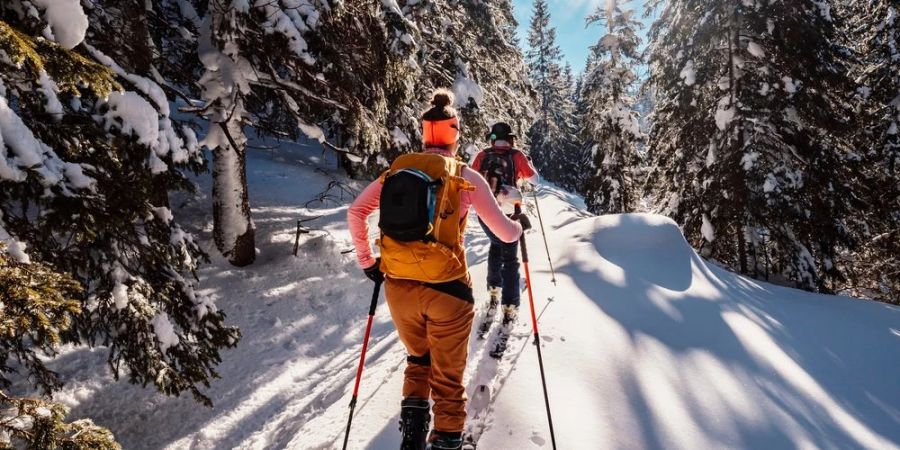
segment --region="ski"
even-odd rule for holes
[[[460,450],[476,450],[477,446],[476,442],[471,434],[463,434],[463,440]],[[435,450],[432,444],[428,443],[424,450]]]
[[[502,326],[497,335],[494,345],[494,347],[489,353],[490,356],[495,359],[501,359],[506,350],[508,346],[508,341],[510,336],[510,332],[509,325]]]

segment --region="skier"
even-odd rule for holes
[[[502,242],[516,242],[522,233],[522,225],[504,215],[496,202],[489,185],[481,175],[456,158],[460,127],[451,92],[438,90],[432,95],[431,108],[422,115],[424,152],[402,155],[393,162],[390,169],[365,189],[353,203],[348,212],[348,222],[359,262],[367,277],[378,283],[385,282],[385,297],[400,338],[408,352],[402,396],[400,425],[403,438],[401,449],[420,450],[425,448],[427,435],[431,449],[459,449],[462,445],[462,434],[466,417],[466,397],[463,382],[469,339],[474,317],[473,295],[463,245],[463,235],[469,207],[473,206],[483,224]],[[379,227],[382,235],[376,242],[380,249],[380,258],[373,257],[368,238],[367,217],[380,208]],[[434,400],[434,430],[429,437],[429,398]]]
[[[472,168],[480,173],[488,181],[497,200],[508,216],[514,215],[516,204],[521,204],[522,196],[517,187],[520,181],[524,180],[537,185],[539,178],[537,172],[523,152],[514,148],[516,136],[510,126],[502,121],[492,126],[487,138],[492,146],[478,153],[472,162]],[[482,220],[479,214],[479,220],[490,241],[488,264],[487,284],[490,296],[487,318],[480,331],[482,335],[489,329],[498,301],[498,296],[502,296],[501,304],[503,312],[502,325],[507,326],[515,322],[520,302],[520,284],[518,246],[516,242],[508,243],[498,238]]]

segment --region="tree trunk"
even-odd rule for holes
[[[242,267],[253,263],[255,259],[255,232],[251,219],[246,174],[245,151],[243,135],[239,123],[230,123],[226,126],[222,122],[214,124],[225,136],[227,140],[213,150],[213,192],[214,240],[219,251],[235,266]]]

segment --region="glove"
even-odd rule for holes
[[[503,212],[508,215],[513,214],[515,209],[515,206],[521,204],[523,199],[520,191],[514,187],[506,185],[503,185],[497,195],[497,199]]]
[[[371,266],[365,269],[364,270],[365,275],[371,280],[376,283],[382,283],[385,278],[383,273],[380,269],[380,258],[377,258],[375,263]]]
[[[502,185],[496,199],[502,204],[504,203],[513,204],[520,203],[523,201],[523,197],[521,191],[515,187],[506,185]]]
[[[512,217],[513,220],[518,220],[520,223],[524,232],[532,228],[529,218],[524,213],[520,213]]]

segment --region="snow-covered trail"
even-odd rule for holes
[[[540,203],[559,282],[552,286],[540,233],[536,229],[527,235],[558,449],[638,448],[900,448],[900,346],[900,309],[882,304],[806,293],[745,279],[718,268],[696,256],[672,221],[655,215],[593,216],[582,212],[580,199],[550,187],[540,190]],[[340,449],[372,286],[361,274],[352,255],[344,218],[348,196],[341,200],[336,187],[326,201],[305,205],[337,180],[361,188],[341,177],[315,147],[282,145],[275,155],[253,150],[248,159],[248,174],[259,252],[255,265],[237,270],[218,258],[201,271],[201,282],[245,334],[238,348],[223,353],[220,376],[207,391],[216,406],[208,409],[187,398],[170,398],[108,378],[103,352],[74,348],[53,364],[70,382],[58,398],[73,407],[74,417],[89,416],[113,430],[126,449]],[[486,356],[486,341],[472,340],[467,378],[473,411],[488,411],[470,422],[482,433],[480,450],[551,448],[536,356],[531,340],[528,307],[524,306],[509,349],[500,363]],[[382,299],[376,315],[349,448],[391,450],[398,448],[397,420],[405,355]],[[467,241],[477,295],[483,300],[487,241],[473,217]],[[211,220],[205,199],[180,199],[172,206],[208,234]],[[291,255],[297,218],[322,215],[308,224],[317,230],[301,237],[299,258]],[[475,389],[490,380],[490,398]],[[201,187],[208,193],[209,177],[200,177]]]

